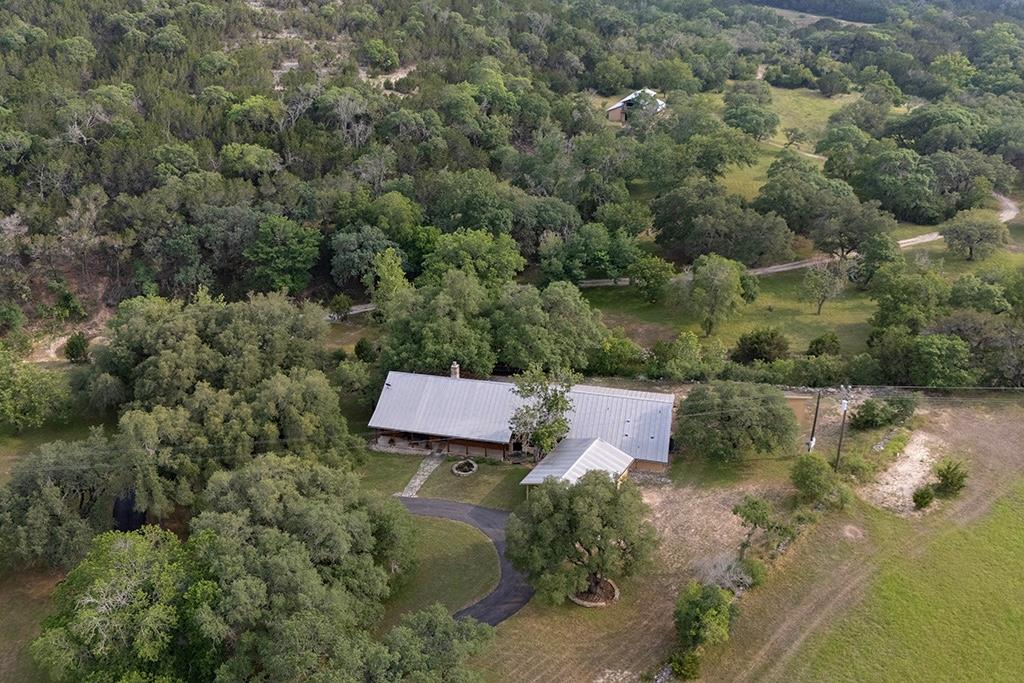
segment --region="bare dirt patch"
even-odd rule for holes
[[[914,490],[930,481],[934,465],[944,451],[946,446],[942,440],[922,430],[917,430],[911,437],[903,452],[898,455],[895,462],[873,482],[861,488],[859,492],[864,499],[877,506],[902,515],[911,514],[914,510],[912,499]]]
[[[534,601],[498,628],[498,638],[474,664],[485,671],[487,679],[525,681],[634,681],[660,666],[670,653],[676,639],[671,615],[678,592],[685,583],[705,576],[735,559],[745,530],[730,510],[746,494],[757,494],[779,501],[789,493],[786,483],[763,484],[749,483],[713,488],[684,487],[644,482],[641,486],[644,499],[651,508],[651,519],[662,541],[647,572],[620,582],[621,596],[617,602],[601,610],[581,610],[574,605],[548,608]]]
[[[63,355],[63,350],[72,333],[79,331],[83,331],[88,339],[100,339],[99,335],[106,329],[106,325],[113,316],[115,310],[107,306],[100,306],[92,317],[84,323],[74,325],[72,329],[56,334],[47,335],[38,341],[26,359],[30,363],[60,363],[66,360]]]
[[[947,501],[926,520],[901,521],[903,532],[896,540],[875,538],[871,512],[864,505],[855,505],[842,515],[828,515],[798,540],[796,547],[778,562],[766,585],[743,596],[741,615],[726,647],[712,653],[702,668],[705,681],[789,681],[801,679],[792,670],[799,667],[801,646],[812,636],[830,626],[862,598],[879,565],[894,554],[919,554],[945,519],[964,525],[983,516],[1000,496],[1010,491],[1024,471],[1024,450],[1017,446],[1024,441],[1024,403],[1012,397],[980,398],[975,405],[958,398],[951,408],[938,399],[929,409],[924,423],[918,430],[936,449],[935,455],[966,460],[970,473],[967,487],[958,498]]]
[[[1016,395],[980,400],[977,404],[936,410],[934,418],[930,420],[929,430],[947,445],[942,456],[965,461],[969,471],[967,486],[958,498],[945,502],[955,523],[966,524],[985,516],[994,501],[1011,490],[1024,470],[1024,399]]]

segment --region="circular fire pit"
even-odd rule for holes
[[[472,460],[466,459],[457,462],[453,464],[451,470],[454,475],[459,476],[469,476],[477,471],[477,464]]]

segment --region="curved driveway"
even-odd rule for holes
[[[466,523],[478,529],[491,539],[498,552],[500,576],[498,584],[486,597],[456,613],[457,618],[470,617],[494,626],[513,615],[531,600],[533,591],[519,572],[514,569],[505,557],[505,528],[509,512],[447,500],[412,497],[399,497],[400,502],[414,515],[441,518]]]

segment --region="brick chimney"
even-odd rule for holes
[[[450,377],[456,379],[460,379],[460,367],[457,361],[453,361],[450,368]]]

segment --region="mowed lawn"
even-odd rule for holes
[[[919,554],[898,555],[883,565],[864,602],[806,648],[790,680],[825,681],[938,681],[942,680],[1019,681],[1024,668],[1024,536],[1024,485],[995,505],[991,513],[980,522],[966,527],[950,526]]]
[[[483,533],[464,523],[434,518],[416,517],[414,523],[417,533],[414,550],[418,563],[417,569],[387,602],[380,630],[384,630],[400,621],[403,615],[439,602],[453,613],[487,595],[497,585],[500,574],[497,552],[492,542]]]
[[[799,128],[805,135],[808,141],[800,143],[799,148],[804,151],[813,152],[816,144],[825,134],[829,117],[843,106],[859,99],[860,94],[856,93],[845,94],[827,97],[818,91],[804,88],[792,89],[781,88],[772,86],[772,109],[779,115],[780,125],[771,140],[779,144],[786,144],[786,138],[784,132],[785,128]]]
[[[761,142],[757,149],[758,159],[752,166],[734,165],[729,168],[721,180],[722,184],[729,193],[738,195],[747,200],[753,200],[767,180],[768,169],[783,151],[782,149]],[[808,159],[822,166],[823,162]]]
[[[345,320],[331,323],[329,327],[325,342],[328,350],[335,350],[340,349],[349,354],[353,353],[355,345],[361,338],[365,338],[369,341],[375,341],[380,338],[382,331],[380,325],[376,324],[370,314],[366,313],[351,316]]]
[[[731,166],[721,181],[726,189],[749,200],[754,198],[767,179],[767,170],[783,151],[782,146],[786,143],[785,128],[799,128],[808,139],[794,147],[794,151],[813,154],[816,143],[824,136],[829,116],[846,104],[858,98],[857,94],[840,95],[832,98],[826,97],[817,91],[804,88],[790,89],[771,87],[772,98],[771,108],[779,115],[780,124],[773,137],[759,145],[757,162],[751,166]],[[825,162],[821,159],[804,156],[822,169]]]
[[[941,262],[941,271],[948,279],[953,280],[962,275],[969,273],[975,273],[980,277],[988,275],[1004,276],[1024,267],[1024,252],[1020,248],[1024,243],[1024,232],[1015,226],[1011,233],[1011,249],[1002,249],[985,259],[970,261],[959,255],[949,251],[944,241],[940,240],[917,246],[903,252],[908,259],[925,257],[933,263]]]
[[[839,336],[843,354],[854,354],[865,350],[869,328],[867,322],[876,307],[866,293],[850,287],[836,300],[826,303],[821,315],[816,315],[813,304],[798,301],[804,271],[793,271],[760,278],[760,295],[754,303],[743,306],[735,316],[722,324],[712,333],[728,347],[742,334],[758,327],[777,326],[789,337],[794,352],[803,352],[812,339],[832,330]],[[702,335],[698,318],[683,305],[669,301],[653,304],[645,302],[629,287],[608,287],[582,290],[590,303],[605,313],[606,323],[613,327],[622,326],[626,333],[641,343],[650,345],[652,335],[670,339],[684,329]],[[634,327],[634,321],[642,324]]]
[[[71,441],[82,439],[88,437],[90,428],[97,423],[87,419],[78,418],[65,423],[47,425],[36,429],[30,429],[17,433],[9,429],[0,429],[0,485],[8,480],[12,468],[16,460],[43,444],[58,440]]]
[[[417,470],[423,458],[413,455],[384,453],[369,451],[365,456],[365,461],[356,471],[360,475],[363,487],[386,495],[391,495],[401,492]]]
[[[466,477],[456,476],[451,470],[451,466],[456,460],[452,459],[444,462],[431,474],[418,493],[419,497],[453,500],[503,510],[514,510],[526,497],[525,487],[520,485],[520,481],[525,477],[529,470],[523,466],[477,461],[478,469],[476,473]]]

